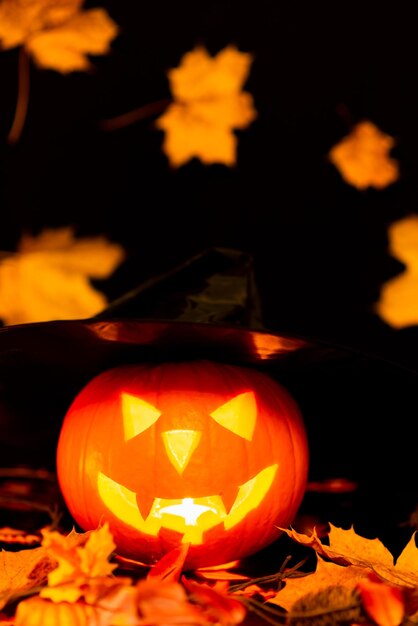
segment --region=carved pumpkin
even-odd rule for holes
[[[223,563],[252,554],[269,544],[281,534],[277,527],[287,527],[293,520],[305,491],[308,468],[308,447],[305,426],[297,404],[286,389],[264,373],[245,367],[200,360],[176,363],[123,365],[99,374],[81,390],[69,408],[63,422],[57,449],[57,474],[63,496],[74,519],[85,530],[93,529],[105,520],[109,523],[119,554],[149,564],[155,563],[169,550],[184,542],[189,544],[186,569]]]

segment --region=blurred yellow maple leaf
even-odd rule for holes
[[[251,54],[240,52],[232,45],[223,49],[212,58],[204,47],[199,46],[183,56],[180,66],[169,71],[168,76],[174,100],[156,122],[156,127],[165,131],[163,149],[173,167],[178,167],[195,157],[200,159],[205,164],[220,163],[230,166],[236,164],[237,136],[232,131],[246,127],[257,117],[251,94],[240,90],[247,79],[252,59]]]
[[[398,180],[399,176],[399,169],[397,161],[390,157],[390,151],[395,143],[392,137],[380,131],[376,125],[369,121],[363,121],[354,126],[350,134],[345,137],[331,149],[328,156],[330,160],[339,171],[343,179],[350,185],[362,190],[372,187],[379,189],[384,188]]]
[[[3,0],[0,4],[0,44],[4,50],[22,45],[39,67],[55,70],[64,73],[90,69],[90,64],[87,55],[99,55],[109,53],[110,43],[118,33],[118,27],[103,8],[81,10],[85,0]]]
[[[379,300],[375,308],[379,316],[388,324],[397,329],[418,324],[418,216],[413,215],[406,217],[391,224],[388,230],[389,248],[389,253],[406,265],[405,270],[385,283],[381,286]]]
[[[106,279],[124,259],[125,253],[120,245],[111,243],[101,236],[89,238],[75,238],[72,229],[68,227],[55,230],[45,230],[38,237],[26,236],[22,237],[17,254],[8,256],[0,262],[0,317],[6,325],[62,319],[79,319],[94,316],[103,310],[108,304],[107,297],[92,286],[90,279]]]
[[[56,560],[58,566],[48,574],[48,585],[41,590],[40,596],[59,602],[75,602],[83,596],[88,602],[95,602],[103,587],[103,578],[109,577],[115,568],[117,564],[110,564],[109,559],[116,546],[107,524],[104,525],[87,534],[73,533],[65,536],[56,531],[42,530],[43,540],[42,545],[47,551],[51,558]]]

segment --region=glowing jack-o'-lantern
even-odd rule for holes
[[[176,363],[122,365],[99,374],[82,389],[69,407],[62,426],[57,449],[57,474],[63,496],[74,519],[85,530],[96,528],[103,520],[109,523],[119,554],[151,564],[159,560],[166,552],[182,543],[190,544],[185,567],[192,568],[222,563],[249,555],[268,545],[280,535],[279,527],[288,527],[296,514],[305,491],[308,468],[308,448],[306,430],[298,406],[287,390],[266,374],[250,368],[202,360]]]

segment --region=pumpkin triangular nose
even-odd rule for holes
[[[185,430],[175,430],[167,431],[162,434],[165,447],[171,463],[175,467],[179,474],[182,474],[199,442],[201,435],[200,431],[189,430]]]

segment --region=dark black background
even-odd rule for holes
[[[0,204],[2,215],[0,250],[14,250],[22,232],[72,225],[80,236],[102,234],[126,247],[127,260],[103,286],[111,299],[210,247],[241,249],[253,255],[257,283],[261,294],[265,326],[354,347],[418,369],[418,327],[394,330],[378,317],[374,309],[383,283],[403,270],[403,265],[389,254],[388,229],[393,222],[418,211],[418,46],[412,5],[317,3],[284,3],[276,1],[144,2],[133,0],[86,2],[86,7],[103,6],[121,28],[109,55],[93,58],[94,71],[65,75],[32,67],[28,118],[20,141],[12,147],[6,143],[16,100],[17,49],[0,53]],[[171,96],[166,72],[179,64],[182,56],[200,43],[213,54],[231,44],[255,57],[245,89],[253,95],[258,116],[248,129],[239,132],[237,167],[207,166],[195,160],[175,170],[162,152],[162,133],[153,128],[154,117],[110,133],[100,129],[100,121]],[[381,493],[380,468],[385,482],[393,474],[398,481],[406,477],[410,497],[415,469],[413,440],[418,404],[413,405],[415,379],[400,383],[389,401],[372,402],[381,385],[372,380],[372,393],[367,396],[367,376],[362,375],[355,396],[359,403],[364,392],[372,416],[368,425],[358,418],[354,400],[345,405],[344,418],[332,427],[328,416],[324,454],[340,471],[348,471],[337,450],[346,436],[356,458],[362,458],[361,471],[370,470],[368,485]],[[400,161],[400,180],[385,189],[360,191],[346,184],[326,156],[331,148],[362,119],[368,119],[397,141],[391,155]],[[321,447],[321,436],[311,424],[316,459]],[[399,482],[390,486],[391,493],[403,493]],[[397,433],[390,448],[392,429]]]
[[[6,139],[13,115],[16,95],[17,50],[3,51],[0,57],[2,92],[0,107],[2,226],[0,236],[1,249],[14,249],[23,230],[33,231],[72,224],[80,235],[101,233],[125,246],[129,260],[105,286],[111,297],[211,246],[241,249],[254,254],[257,276],[265,304],[266,324],[343,341],[372,343],[377,350],[383,338],[394,352],[410,349],[411,329],[394,334],[373,312],[381,285],[404,267],[388,253],[387,229],[391,223],[417,210],[416,148],[418,132],[416,116],[418,102],[417,61],[413,14],[398,4],[397,9],[351,4],[343,10],[330,3],[237,2],[233,1],[140,3],[117,0],[85,4],[105,7],[121,29],[109,55],[92,58],[93,70],[89,73],[77,72],[64,76],[55,71],[32,68],[28,118],[19,144],[8,147]],[[258,117],[247,130],[240,131],[236,168],[216,164],[206,167],[197,159],[173,171],[161,149],[163,134],[152,126],[155,116],[115,132],[100,131],[100,121],[170,96],[167,70],[178,65],[183,55],[201,43],[213,54],[231,44],[255,57],[245,89],[253,95]],[[361,119],[369,119],[397,141],[391,155],[400,161],[401,180],[384,190],[358,191],[344,182],[326,154]]]

